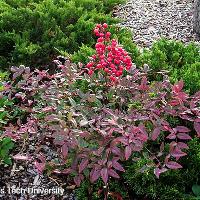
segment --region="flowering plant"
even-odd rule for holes
[[[39,144],[47,141],[50,142],[52,149],[56,147],[59,159],[56,162],[47,160],[45,155],[40,155],[35,162],[35,166],[40,173],[44,171],[46,165],[51,165],[52,173],[65,174],[72,178],[78,187],[84,178],[88,178],[93,183],[101,177],[107,188],[110,178],[120,178],[120,174],[125,171],[123,164],[126,160],[138,160],[145,153],[146,157],[151,161],[150,167],[153,167],[155,175],[159,178],[160,174],[172,169],[178,169],[183,167],[178,162],[180,158],[186,155],[185,149],[188,149],[187,141],[191,139],[191,130],[196,130],[198,138],[200,135],[200,92],[190,96],[183,91],[183,81],[180,81],[174,85],[170,83],[165,74],[162,82],[148,82],[148,75],[151,74],[147,69],[139,70],[132,67],[130,58],[123,48],[119,47],[115,40],[110,40],[110,36],[109,32],[104,32],[108,25],[97,25],[94,32],[99,38],[96,47],[97,55],[92,56],[91,61],[87,64],[89,74],[91,75],[90,71],[100,70],[95,78],[89,77],[83,68],[70,63],[68,60],[64,61],[59,59],[55,61],[58,67],[58,71],[51,75],[46,71],[42,71],[36,70],[31,72],[29,68],[13,68],[13,81],[4,94],[15,101],[17,106],[27,111],[27,118],[22,122],[15,124],[14,133],[10,134],[10,137],[16,137],[16,135],[30,134],[36,137]],[[102,85],[101,75],[108,76],[112,82],[117,82],[117,84],[107,85]],[[128,75],[123,76],[122,69],[129,70]],[[8,134],[9,127],[5,127],[4,134]],[[111,47],[107,46],[103,43],[112,42]],[[176,119],[177,123],[171,123],[171,118]],[[104,195],[108,195],[107,189]]]

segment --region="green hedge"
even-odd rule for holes
[[[183,78],[185,84],[185,88],[189,93],[194,93],[200,89],[200,46],[194,43],[187,44],[187,45],[181,42],[170,40],[165,39],[161,39],[153,44],[152,49],[145,49],[136,59],[136,64],[141,67],[145,63],[149,64],[150,67],[155,71],[159,71],[162,69],[168,70],[171,81],[175,82]]]
[[[91,47],[95,42],[91,33],[96,23],[105,22],[110,24],[118,21],[112,18],[110,12],[116,4],[125,2],[122,0],[0,0],[0,69],[5,69],[9,66],[22,64],[36,67],[40,65],[45,65],[51,62],[51,60],[62,52],[72,53],[79,50],[79,48],[82,44],[86,44]]]

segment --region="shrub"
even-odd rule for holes
[[[146,78],[142,75],[135,72],[130,76],[124,77],[119,84],[111,86],[103,84],[105,82],[98,77],[85,80],[89,83],[85,85],[88,92],[84,93],[80,90],[73,87],[77,80],[85,81],[78,70],[76,75],[74,67],[60,65],[63,73],[58,73],[52,76],[43,71],[36,71],[32,73],[15,68],[15,80],[23,74],[23,80],[16,83],[10,92],[14,97],[22,100],[17,103],[19,107],[25,107],[29,108],[30,104],[33,109],[27,121],[17,127],[16,134],[21,135],[26,133],[33,134],[38,130],[42,130],[40,137],[50,138],[54,139],[52,145],[56,146],[61,154],[59,161],[50,161],[60,163],[60,167],[54,170],[54,173],[71,174],[76,184],[80,185],[81,181],[90,174],[90,179],[93,183],[101,176],[106,185],[109,177],[119,178],[119,174],[116,171],[124,171],[123,162],[131,158],[137,159],[144,155],[150,160],[149,165],[155,168],[154,172],[158,178],[162,172],[183,167],[174,160],[186,155],[183,150],[189,148],[184,141],[192,138],[187,134],[190,130],[184,126],[180,126],[172,127],[167,121],[167,116],[170,115],[179,117],[183,119],[195,120],[195,129],[199,132],[199,122],[195,115],[198,115],[197,109],[199,98],[198,94],[191,98],[191,104],[195,112],[193,112],[194,117],[189,117],[187,113],[191,113],[190,109],[187,105],[190,101],[184,92],[181,91],[182,87],[182,81],[172,87],[172,94],[170,90],[171,85],[166,82],[149,85]],[[34,162],[39,172],[43,171],[46,164],[45,156],[39,157],[40,162]],[[35,99],[30,101],[31,97]],[[148,146],[144,145],[148,142]]]
[[[0,68],[5,69],[10,65],[16,65],[23,64],[30,65],[34,67],[49,64],[50,61],[58,55],[60,51],[65,51],[68,53],[74,53],[74,51],[78,51],[82,43],[90,46],[94,44],[94,40],[91,36],[91,31],[97,22],[104,22],[113,23],[118,21],[112,18],[109,12],[115,4],[123,2],[123,0],[113,0],[109,1],[99,0],[60,0],[56,1],[46,0],[39,0],[35,1],[31,0],[26,1],[22,0],[13,0],[9,1],[1,0],[0,3],[1,10],[0,33]]]
[[[57,148],[58,157],[50,161],[42,153],[38,155],[34,163],[39,173],[51,168],[53,173],[68,175],[69,181],[74,181],[78,187],[83,180],[90,180],[92,184],[101,178],[105,186],[100,193],[106,197],[110,195],[120,195],[109,192],[108,182],[113,178],[120,179],[126,167],[126,163],[143,159],[144,158],[147,163],[142,170],[153,169],[155,175],[158,179],[161,174],[172,169],[178,169],[183,167],[180,163],[180,158],[185,156],[188,148],[187,141],[192,139],[188,132],[195,130],[200,137],[200,113],[199,108],[200,92],[190,96],[183,91],[183,80],[172,85],[165,75],[163,81],[148,82],[148,76],[152,74],[146,68],[139,70],[131,66],[132,61],[123,47],[119,47],[116,40],[111,40],[104,24],[104,30],[100,24],[94,32],[99,36],[93,65],[95,72],[88,75],[88,66],[77,66],[61,57],[54,61],[57,65],[57,72],[51,75],[46,71],[36,69],[32,71],[27,67],[22,66],[10,68],[13,74],[10,86],[4,89],[4,96],[15,102],[15,107],[25,110],[26,114],[23,118],[13,125],[9,124],[5,126],[2,136],[19,137],[28,134],[37,137],[37,141],[42,142],[49,141],[53,148]],[[112,67],[113,61],[118,70],[119,66],[123,65],[122,73],[116,80],[108,79],[111,75],[105,71],[105,67],[111,70],[112,76],[117,75]],[[102,60],[108,65],[99,67],[100,55],[104,55]],[[116,63],[114,54],[119,55],[124,55]],[[111,49],[106,52],[102,52],[111,44]],[[110,52],[114,60],[108,61]],[[171,123],[173,119],[177,119],[176,123]]]
[[[2,132],[2,127],[9,121],[12,115],[10,115],[10,113],[13,103],[13,101],[9,100],[6,96],[0,95],[0,112],[1,110],[0,115],[0,134],[2,133],[1,130]],[[6,83],[5,85],[8,75],[8,74],[4,72],[5,73],[1,72],[0,73],[0,92],[4,91],[7,87]]]
[[[172,87],[172,95],[169,90],[171,86],[165,82],[149,85],[146,81],[143,75],[135,71],[131,76],[124,77],[117,85],[104,85],[104,81],[95,76],[91,79],[80,76],[81,70],[74,74],[76,70],[74,65],[70,65],[64,66],[59,64],[63,72],[50,76],[47,72],[37,70],[31,74],[28,69],[13,68],[15,83],[10,91],[15,100],[22,99],[15,104],[20,107],[27,107],[31,106],[33,109],[27,120],[16,129],[16,134],[21,135],[28,133],[33,135],[38,130],[42,130],[40,137],[50,138],[54,139],[52,145],[56,146],[61,154],[59,159],[60,167],[53,166],[55,173],[71,174],[78,186],[85,176],[88,177],[90,171],[90,178],[92,182],[96,180],[101,176],[106,185],[109,176],[116,178],[120,177],[114,170],[124,171],[126,165],[124,164],[125,160],[138,159],[145,156],[148,161],[148,167],[155,168],[154,172],[158,178],[161,173],[173,168],[174,169],[183,167],[175,161],[174,158],[178,159],[187,154],[182,150],[189,147],[183,142],[191,138],[188,134],[190,130],[184,126],[177,126],[173,127],[167,121],[167,116],[170,115],[179,117],[183,119],[196,120],[195,125],[196,130],[199,131],[198,119],[192,118],[188,116],[189,108],[187,104],[189,100],[185,93],[180,91],[182,87],[182,82]],[[40,159],[43,164],[34,163],[41,173],[47,164],[44,156],[38,159]],[[191,104],[199,106],[198,101],[199,97],[197,93],[191,100]],[[87,84],[82,85],[86,93],[78,89],[79,84],[86,81]],[[23,75],[23,80],[18,82],[18,78]],[[164,95],[167,103],[162,101]],[[81,81],[76,87],[77,80]],[[152,115],[157,118],[151,119]],[[179,140],[176,143],[173,139]],[[151,104],[151,108],[147,106]],[[194,111],[198,109],[194,107]],[[105,172],[107,169],[109,174]]]
[[[11,107],[12,109],[14,103],[8,98],[4,96],[0,95],[0,136],[1,134],[2,135],[4,128],[11,119],[13,119],[13,114],[11,110]],[[12,164],[10,155],[10,151],[12,150],[14,146],[14,142],[8,137],[3,137],[1,135],[0,139],[0,164],[6,164],[8,165]],[[6,87],[7,86],[4,86],[6,80],[8,80],[8,74],[4,72],[5,73],[0,72],[0,92],[4,91]]]
[[[193,94],[200,89],[199,81],[200,73],[199,66],[200,56],[199,45],[192,43],[186,45],[181,42],[173,41],[165,39],[162,39],[154,43],[153,47],[149,50],[144,50],[144,52],[139,55],[137,61],[136,59],[136,64],[139,66],[146,64],[148,64],[153,71],[168,70],[169,72],[170,79],[174,84],[178,80],[183,79],[185,83],[185,87],[187,91]],[[157,77],[153,77],[153,81],[154,79]]]
[[[178,77],[179,77],[183,76],[182,77],[185,82],[185,86],[188,90],[190,93],[194,93],[200,89],[200,62],[195,62],[197,63],[194,63],[190,65],[185,65],[180,71],[180,75]],[[173,73],[172,74],[172,79],[173,77]],[[174,76],[175,77],[177,77],[178,76]]]
[[[129,163],[125,166],[127,166],[126,171],[123,176],[125,180],[128,184],[128,187],[135,193],[139,196],[146,196],[151,199],[178,199],[176,198],[185,199],[190,199],[195,198],[192,195],[192,185],[198,183],[200,177],[198,171],[199,161],[199,152],[200,154],[199,147],[200,147],[199,143],[199,139],[195,138],[189,142],[189,147],[188,154],[187,158],[183,158],[181,162],[184,167],[180,170],[168,172],[162,175],[158,181],[153,175],[153,171],[148,169],[144,170],[142,174],[141,171],[142,166],[147,163],[144,158],[141,162],[135,163]],[[131,173],[134,171],[136,173]],[[190,198],[189,197],[190,194]]]

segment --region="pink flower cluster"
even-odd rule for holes
[[[110,39],[111,35],[111,33],[107,31],[108,26],[105,22],[103,25],[99,24],[97,24],[94,30],[94,34],[98,37],[97,42],[95,46],[96,52],[96,54],[92,55],[92,56],[86,66],[88,69],[88,74],[91,75],[93,74],[95,70],[103,70],[108,77],[111,81],[116,82],[118,78],[119,77],[123,75],[123,71],[126,70],[130,70],[131,66],[132,66],[132,62],[131,58],[125,50],[118,44],[117,40],[113,39],[112,40]]]

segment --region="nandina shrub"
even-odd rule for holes
[[[141,153],[145,152],[151,161],[151,165],[155,167],[155,173],[158,178],[161,173],[171,169],[177,169],[182,167],[177,161],[183,156],[185,156],[184,149],[188,148],[186,141],[192,138],[189,135],[190,130],[184,126],[179,126],[173,127],[168,123],[167,118],[169,116],[177,117],[192,122],[199,136],[199,92],[190,97],[182,91],[183,83],[182,81],[173,86],[167,81],[157,82],[149,85],[146,77],[143,73],[136,70],[120,80],[116,85],[103,84],[104,81],[97,76],[90,79],[86,74],[82,75],[83,71],[76,69],[74,65],[60,65],[61,71],[51,76],[45,71],[35,71],[31,73],[27,70],[22,71],[19,67],[11,69],[15,72],[13,86],[7,91],[10,97],[16,99],[21,99],[16,106],[23,106],[30,110],[30,115],[27,121],[23,124],[19,124],[19,128],[15,132],[19,134],[27,133],[32,134],[38,130],[40,139],[48,138],[52,138],[52,144],[59,148],[61,155],[60,166],[64,170],[56,170],[57,173],[70,174],[74,174],[74,180],[78,186],[87,174],[92,182],[96,181],[100,177],[107,183],[110,177],[120,178],[116,171],[124,171],[122,164],[125,160],[132,158],[137,159]],[[88,92],[82,93],[79,89],[74,87],[74,85],[78,79],[85,79],[88,83],[87,88]],[[95,90],[99,85],[103,85],[102,89]],[[42,171],[39,164],[36,161],[36,166]],[[17,81],[19,76],[22,76],[22,80]],[[103,79],[100,73],[98,75]]]
[[[47,167],[52,169],[52,173],[65,174],[72,178],[78,187],[82,181],[86,178],[93,183],[101,177],[106,187],[104,191],[106,198],[108,195],[108,186],[110,178],[120,178],[120,174],[125,171],[123,163],[129,160],[137,161],[144,155],[149,161],[148,166],[154,168],[154,172],[157,178],[163,173],[172,169],[178,169],[183,167],[179,163],[180,158],[187,155],[184,150],[188,149],[187,142],[195,134],[189,135],[190,130],[196,130],[198,136],[200,136],[200,92],[190,96],[183,91],[183,81],[180,81],[173,86],[164,74],[163,81],[148,83],[148,77],[151,73],[147,69],[139,70],[131,66],[128,68],[124,67],[124,76],[120,75],[116,82],[107,78],[107,74],[100,67],[90,78],[86,67],[74,65],[60,58],[54,62],[58,65],[57,73],[51,75],[46,71],[42,71],[36,70],[31,72],[29,68],[21,67],[12,67],[13,80],[4,94],[15,102],[15,106],[27,110],[27,118],[17,122],[14,130],[12,124],[6,127],[3,136],[7,136],[14,137],[25,134],[30,134],[36,137],[39,143],[50,142],[53,148],[60,154],[59,159],[48,161],[45,154],[40,154],[34,164],[41,174]],[[180,119],[189,122],[184,124],[174,125],[170,123],[170,117]],[[188,123],[192,126],[191,129],[187,127]],[[98,57],[95,66],[99,62]],[[82,87],[79,88],[80,83]]]

